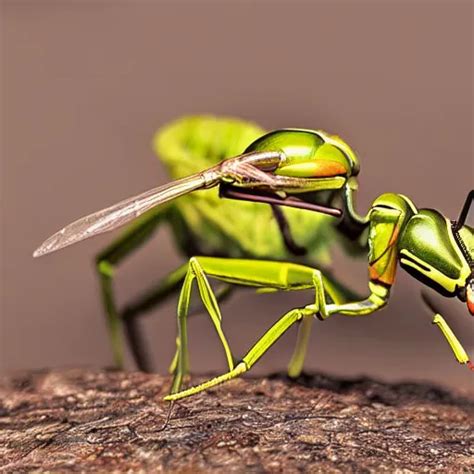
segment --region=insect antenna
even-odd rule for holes
[[[471,255],[459,233],[459,231],[465,223],[472,203],[474,199],[474,190],[471,190],[468,194],[459,216],[458,220],[452,223],[453,235],[469,265],[471,269],[470,281],[474,281],[474,261]]]
[[[453,223],[453,231],[457,231],[464,225],[466,220],[472,203],[474,199],[474,190],[471,190],[468,194],[465,201],[460,214],[458,220]]]

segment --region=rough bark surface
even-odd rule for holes
[[[435,387],[409,383],[392,385],[365,379],[347,381],[316,375],[302,377],[298,383],[288,381],[282,375],[263,379],[240,379],[177,403],[167,428],[162,430],[169,406],[159,398],[169,389],[169,378],[148,374],[76,369],[25,373],[4,378],[0,385],[0,465],[3,472],[61,471],[232,472],[394,472],[472,472],[474,468],[474,400],[466,396],[456,395]]]

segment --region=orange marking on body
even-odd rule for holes
[[[397,267],[397,263],[395,259],[392,259],[388,267],[379,280],[380,281],[388,285],[392,285],[394,283],[396,272]]]
[[[379,259],[369,265],[369,277],[371,281],[376,282],[380,282],[391,286],[394,282],[397,268],[396,250],[394,247],[388,248],[389,254],[387,258],[388,262],[384,265]],[[386,252],[382,255],[386,256]]]
[[[375,265],[370,265],[369,268],[369,276],[370,280],[374,281],[378,281],[380,277],[380,276],[375,267]]]
[[[314,177],[329,177],[341,175],[346,175],[348,171],[344,165],[336,161],[324,160],[314,162]]]
[[[397,241],[400,231],[400,226],[396,226],[393,231],[389,242],[388,245],[389,247],[395,244]]]

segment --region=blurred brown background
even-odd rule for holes
[[[357,150],[362,163],[358,209],[364,212],[376,196],[389,190],[411,196],[419,207],[436,207],[452,219],[456,218],[468,190],[473,186],[473,46],[473,3],[469,1],[413,2],[236,1],[128,1],[2,2],[2,254],[1,365],[4,370],[51,366],[103,365],[112,362],[93,266],[93,258],[114,236],[105,235],[36,261],[30,254],[43,239],[71,220],[168,180],[161,165],[151,152],[150,140],[155,129],[173,118],[190,113],[226,114],[251,119],[270,129],[280,127],[322,128],[340,134]],[[401,270],[389,308],[370,317],[355,320],[336,317],[315,326],[307,367],[344,375],[368,374],[387,379],[424,379],[472,389],[473,374],[458,365],[419,299],[420,285]],[[259,295],[240,293],[224,306],[225,327],[236,353],[242,353],[286,308],[301,304],[301,294]],[[180,263],[167,230],[162,229],[156,238],[120,268],[116,289],[121,303],[128,300]],[[157,369],[164,370],[172,356],[175,330],[175,299],[144,321]],[[207,317],[194,317],[190,325],[192,361],[194,371],[222,370],[225,362]],[[436,297],[444,314],[469,351],[474,354],[474,321],[460,302]],[[255,374],[284,368],[292,350],[295,332],[283,338],[256,367]],[[366,262],[352,263],[337,253],[339,274],[361,291],[366,287]]]

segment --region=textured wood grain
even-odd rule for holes
[[[299,471],[326,472],[392,472],[397,469],[404,472],[472,472],[474,468],[474,400],[465,396],[455,395],[435,387],[412,384],[389,385],[370,380],[343,381],[320,375],[302,377],[297,384],[281,376],[259,379],[236,380],[210,392],[189,398],[175,405],[169,426],[163,430],[168,405],[159,399],[169,388],[169,379],[158,375],[78,369],[17,374],[3,379],[0,386],[0,465],[3,472],[52,471],[79,471],[214,472],[295,472]]]

